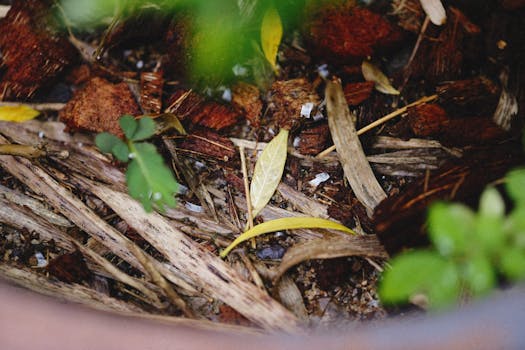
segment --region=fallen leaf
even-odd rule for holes
[[[381,258],[385,259],[389,256],[375,235],[355,235],[355,236],[324,238],[316,239],[297,244],[291,247],[284,256],[281,263],[276,270],[276,274],[273,278],[274,283],[291,267],[307,260],[318,259],[331,259],[340,257],[355,256]]]
[[[286,162],[288,137],[289,131],[285,129],[281,129],[278,135],[271,141],[267,144],[256,163],[251,183],[250,190],[253,217],[255,217],[266,205],[274,193],[281,179]]]
[[[355,234],[355,232],[345,226],[334,221],[312,217],[289,217],[272,220],[257,225],[246,231],[238,237],[226,248],[219,254],[223,258],[240,243],[263,234],[277,231],[297,229],[302,229],[317,228],[339,230],[351,234]]]
[[[19,105],[17,106],[0,106],[0,120],[6,121],[17,122],[22,122],[33,119],[41,113],[25,105]]]
[[[277,69],[276,62],[277,55],[279,46],[282,38],[283,33],[283,29],[280,16],[276,9],[274,7],[270,7],[266,12],[263,18],[261,28],[261,43],[264,54],[269,63],[270,63],[275,71]]]
[[[328,81],[326,87],[325,96],[327,103],[327,110],[328,122],[333,141],[336,148],[338,157],[343,169],[345,175],[357,199],[366,207],[368,215],[371,216],[376,206],[387,197],[376,178],[365,155],[353,122],[351,114],[340,83]]]
[[[447,19],[446,12],[441,0],[420,0],[420,2],[424,11],[427,15],[433,24],[439,26],[445,24]]]
[[[387,76],[377,67],[373,64],[367,61],[363,61],[362,66],[362,73],[365,79],[365,80],[374,82],[376,90],[385,94],[398,95],[400,92],[392,86]]]

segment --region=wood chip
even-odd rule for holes
[[[90,190],[108,205],[122,218],[157,249],[164,254],[171,264],[184,274],[186,281],[198,288],[202,288],[209,294],[223,301],[254,322],[269,330],[278,330],[291,332],[298,331],[298,320],[278,303],[255,286],[249,283],[221,260],[216,256],[203,249],[185,236],[182,232],[175,228],[164,218],[157,213],[145,213],[140,204],[132,199],[126,194],[112,190],[108,187],[86,181]]]
[[[18,285],[42,294],[55,298],[59,298],[66,301],[82,304],[99,310],[108,311],[115,311],[121,313],[141,313],[145,311],[130,303],[121,301],[78,284],[73,285],[61,282],[52,282],[46,277],[38,275],[33,272],[4,265],[0,265],[0,275],[4,278]]]
[[[325,93],[327,102],[328,121],[333,140],[337,150],[338,156],[343,167],[344,173],[354,193],[359,200],[367,209],[369,216],[372,214],[374,209],[386,196],[374,175],[364,153],[354,125],[351,120],[350,112],[340,83],[332,82],[328,82]]]

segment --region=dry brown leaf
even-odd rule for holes
[[[339,159],[343,167],[344,173],[349,182],[352,189],[357,198],[367,209],[368,215],[372,215],[373,210],[383,199],[387,197],[374,175],[367,160],[356,132],[344,94],[343,90],[340,83],[328,82],[325,94],[327,102],[328,121],[333,140],[336,147]]]
[[[421,6],[422,4],[423,9],[429,18],[432,23],[438,26],[445,24],[447,19],[446,12],[441,0],[420,0]]]
[[[367,61],[362,61],[362,73],[366,81],[370,81],[375,83],[375,88],[376,90],[385,94],[395,95],[399,95],[400,92],[392,86],[388,78],[378,67],[371,63]]]
[[[297,244],[289,249],[284,256],[282,261],[276,271],[274,281],[276,281],[291,267],[303,261],[315,259],[329,259],[348,256],[356,256],[380,258],[386,259],[389,256],[375,235],[363,235],[361,236],[345,236],[328,238],[316,239]]]

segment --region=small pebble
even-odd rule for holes
[[[286,251],[287,250],[283,247],[277,244],[271,246],[262,248],[256,252],[256,255],[259,259],[264,260],[277,260],[282,259]]]

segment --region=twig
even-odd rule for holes
[[[48,278],[35,274],[24,269],[20,269],[1,264],[0,267],[0,276],[16,284],[37,292],[43,294],[64,300],[85,305],[99,310],[123,312],[127,314],[143,312],[143,310],[135,306],[130,303],[126,303],[86,287],[79,284],[70,284],[59,282],[51,282]]]
[[[132,277],[123,272],[101,256],[89,248],[75,242],[74,243],[77,249],[81,251],[82,254],[88,257],[104,269],[114,278],[134,288],[139,291],[147,297],[146,302],[153,305],[161,310],[163,307],[161,303],[156,294],[147,288]]]
[[[248,226],[250,229],[253,228],[253,220],[251,200],[249,184],[247,169],[245,154],[243,145],[239,149],[241,161],[241,165],[243,176],[245,193],[246,199],[248,219]]]
[[[29,107],[38,111],[58,111],[62,110],[65,106],[65,103],[27,103],[3,101],[0,101],[0,106],[18,106],[23,105]]]
[[[399,92],[400,90],[401,92],[406,85],[411,75],[411,65],[419,49],[421,43],[423,39],[427,28],[430,21],[430,17],[427,15],[423,23],[419,34],[416,42],[413,49],[410,57],[405,67],[405,76],[403,82],[399,88]]]
[[[241,160],[241,166],[243,175],[243,179],[245,192],[247,207],[248,222],[247,223],[247,229],[251,229],[254,225],[253,220],[253,211],[252,207],[250,189],[245,154],[243,145],[239,149]],[[254,250],[256,247],[256,243],[255,238],[251,238],[251,245]]]
[[[261,290],[266,291],[264,284],[264,283],[261,278],[254,266],[252,262],[249,258],[245,253],[243,250],[239,255],[246,268],[250,274],[250,277],[251,275],[253,281]]]
[[[46,155],[46,153],[42,148],[27,145],[9,144],[0,144],[0,155],[4,155],[19,156],[26,158],[38,158]]]
[[[415,106],[433,101],[438,98],[437,94],[429,96],[426,96],[416,101],[398,109],[395,111],[390,113],[357,131],[357,135],[359,136],[382,124],[383,124],[392,119],[406,112],[410,108]],[[319,159],[324,157],[336,149],[335,144],[320,153],[315,157]]]

